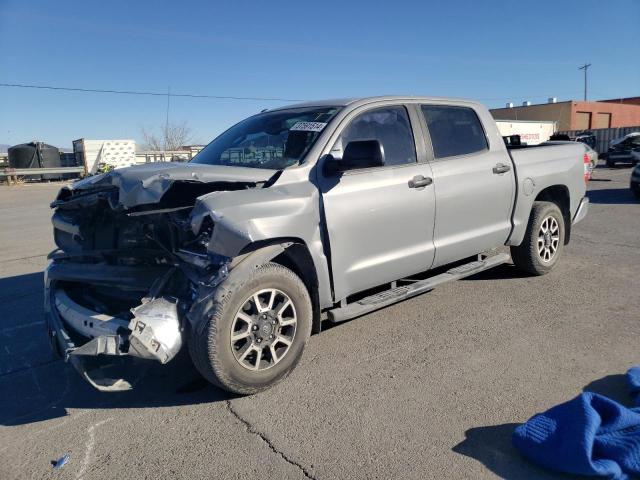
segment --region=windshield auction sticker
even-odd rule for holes
[[[315,132],[319,132],[323,130],[327,123],[317,122],[298,122],[290,128],[290,131],[300,131]]]

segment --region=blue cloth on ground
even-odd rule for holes
[[[638,407],[628,408],[602,395],[590,392],[584,392],[572,400],[554,407],[543,413],[535,415],[524,424],[517,427],[513,435],[513,444],[525,457],[538,464],[557,471],[574,474],[606,477],[618,480],[640,475],[640,365],[628,370],[626,377],[627,383]]]

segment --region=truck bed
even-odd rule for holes
[[[565,190],[569,202],[570,220],[574,217],[586,192],[586,185],[584,181],[584,148],[579,144],[560,144],[551,145],[508,147],[508,151],[514,166],[517,185],[517,194],[513,216],[513,230],[508,242],[511,245],[518,245],[524,236],[529,216],[533,203],[544,190],[559,184]]]

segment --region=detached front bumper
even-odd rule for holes
[[[582,198],[580,203],[572,221],[572,226],[584,219],[588,212],[589,206],[589,200],[586,196]]]
[[[106,373],[104,365],[115,360],[119,357],[130,356],[158,361],[163,364],[171,360],[178,352],[182,345],[182,337],[176,300],[169,297],[146,299],[137,307],[131,310],[133,318],[129,320],[95,312],[75,302],[51,275],[54,265],[53,261],[45,271],[44,279],[45,315],[48,334],[53,351],[67,362],[71,363],[88,382],[101,391],[118,391],[132,389],[131,383],[123,378],[110,378]]]

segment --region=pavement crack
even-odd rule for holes
[[[2,263],[6,263],[18,261],[23,260],[27,260],[40,257],[44,257],[48,256],[48,253],[41,253],[43,254],[39,254],[22,257],[16,258],[12,258],[0,260],[0,264]]]
[[[245,426],[248,432],[257,436],[277,455],[281,457],[285,461],[300,470],[306,478],[317,480],[317,477],[313,476],[304,466],[292,459],[286,454],[276,448],[268,437],[259,431],[248,421],[241,416],[234,408],[230,400],[226,400],[225,403],[228,411],[239,421]]]

